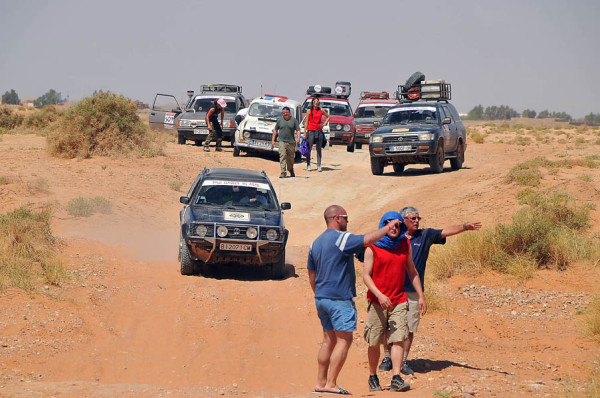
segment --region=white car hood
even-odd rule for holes
[[[244,129],[247,130],[255,131],[259,132],[272,133],[276,123],[276,121],[264,120],[260,120],[256,118],[252,118],[250,119],[246,119],[245,122]]]

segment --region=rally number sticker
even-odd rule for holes
[[[174,113],[169,112],[165,114],[164,123],[165,124],[174,124],[174,121],[175,113]]]

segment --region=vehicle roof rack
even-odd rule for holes
[[[410,87],[406,87],[402,85],[398,85],[398,89],[396,92],[397,99],[402,103],[418,101],[446,101],[451,100],[451,84],[447,83],[443,80],[430,80],[426,81],[423,81]]]
[[[337,81],[335,85],[335,93],[336,97],[341,98],[348,98],[351,94],[351,83],[347,81]]]
[[[236,93],[234,94],[242,93],[242,87],[237,85],[221,84],[203,84],[201,89],[202,93]]]
[[[384,91],[378,92],[364,91],[360,93],[360,98],[361,100],[370,99],[382,99],[386,100],[390,98],[389,93],[390,92]]]
[[[306,95],[313,96],[318,97],[316,96],[331,95],[332,90],[331,87],[327,87],[319,85],[311,85],[313,86],[309,86],[306,92]]]

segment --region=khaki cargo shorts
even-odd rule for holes
[[[365,326],[364,337],[369,346],[375,346],[382,344],[384,332],[388,330],[388,343],[401,342],[408,338],[407,318],[408,306],[407,302],[397,305],[389,310],[384,310],[380,305],[369,302],[368,307],[368,318]]]
[[[408,312],[407,316],[408,330],[411,334],[417,332],[420,320],[420,312],[418,300],[418,294],[415,292],[406,292],[408,300]]]

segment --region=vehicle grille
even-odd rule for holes
[[[243,226],[239,225],[239,226],[226,225],[228,232],[227,236],[224,238],[229,239],[238,239],[249,240],[249,239],[246,234],[246,231],[252,226]],[[256,225],[251,227],[258,229]]]
[[[272,134],[268,133],[264,133],[252,132],[251,131],[250,138],[256,140],[271,141],[272,139]]]
[[[412,142],[417,142],[418,140],[418,136],[414,135],[409,135],[411,136],[399,136],[383,137],[383,142],[386,143],[393,143]]]

